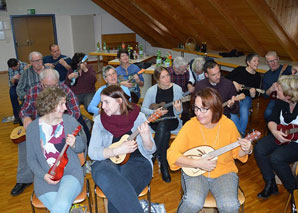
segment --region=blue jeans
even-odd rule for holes
[[[42,195],[37,198],[46,206],[46,208],[52,213],[68,213],[76,197],[80,194],[81,190],[81,185],[79,181],[74,176],[70,175],[64,175],[60,181],[60,184],[58,192],[49,192]]]
[[[239,115],[234,114],[231,114],[231,119],[235,124],[237,128],[241,135],[245,135],[246,131],[246,129],[250,112],[249,111],[251,107],[252,103],[252,101],[251,97],[247,96],[246,97],[246,98],[240,101],[240,107],[239,114],[240,117],[237,116]]]
[[[275,100],[270,100],[264,113],[264,117],[266,121],[267,123],[271,115],[275,104]]]
[[[18,99],[18,97],[16,91],[16,86],[11,86],[13,87],[10,87],[9,93],[12,106],[13,110],[13,113],[15,118],[19,118],[19,117],[18,113],[19,115],[20,105]]]
[[[296,181],[289,164],[293,163],[298,160],[298,143],[294,142],[290,142],[289,144],[285,145],[279,145],[275,143],[275,138],[272,134],[268,134],[270,135],[264,137],[256,144],[254,148],[255,158],[262,174],[264,180],[266,181],[271,180],[275,178],[274,171],[282,182],[285,187],[291,194],[296,187],[297,189]]]
[[[236,173],[229,173],[221,176],[217,178],[208,178],[202,175],[196,177],[192,177],[187,175],[182,171],[181,178],[181,182],[184,193],[177,210],[178,213],[191,213],[200,211],[203,207],[206,197],[209,191],[210,190],[216,200],[217,206],[219,212],[228,213],[238,213],[240,205],[238,199],[238,177]]]
[[[142,157],[135,157],[137,158],[130,157],[127,163],[123,165],[119,165],[112,163],[109,159],[100,161],[96,161],[92,166],[92,176],[94,181],[97,186],[99,186],[108,199],[108,212],[111,213],[119,212],[128,213],[142,213],[144,212],[142,208],[138,199],[139,193],[148,185],[152,178],[152,168],[150,162],[146,158]]]

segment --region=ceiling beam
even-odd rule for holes
[[[175,8],[171,7],[169,3],[168,5],[168,1],[152,0],[148,1],[157,11],[161,9],[160,14],[164,15],[162,16],[167,16],[171,19],[173,19],[172,23],[170,23],[170,24],[174,23],[176,28],[181,29],[183,29],[186,33],[188,35],[192,37],[197,41],[199,38],[201,42],[206,41],[208,45],[208,46],[211,50],[214,46],[212,45],[212,41],[206,37],[205,37],[202,35],[196,30],[184,21],[182,17],[179,16],[179,14],[175,13]]]
[[[298,61],[298,48],[294,40],[288,33],[280,23],[268,5],[265,1],[266,0],[246,0],[249,6],[253,9],[256,14],[262,21],[271,32],[277,40],[278,40],[282,47],[291,59],[295,61]]]
[[[147,41],[153,46],[161,46],[161,43],[156,40],[150,36],[148,36],[148,33],[143,31],[142,29],[137,26],[120,13],[113,8],[107,4],[102,0],[91,0],[105,10],[117,19],[142,37]]]
[[[208,30],[212,32],[218,41],[218,42],[222,44],[224,48],[230,51],[230,50],[235,49],[235,47],[229,40],[220,30],[217,26],[210,21],[204,14],[202,10],[198,7],[190,0],[184,1],[186,0],[177,0],[182,8],[183,8],[191,14],[195,20],[199,21],[204,27],[208,28]]]
[[[133,23],[148,34],[149,36],[154,38],[156,40],[161,44],[161,47],[171,48],[175,45],[172,40],[167,40],[162,36],[160,32],[156,31],[159,29],[154,28],[146,23],[142,20],[141,14],[137,14],[137,11],[129,9],[129,3],[126,3],[121,0],[103,0],[109,5],[120,13],[124,15],[128,20],[132,20]]]
[[[176,28],[171,24],[171,20],[164,16],[162,16],[159,14],[157,12],[151,5],[142,0],[131,0],[131,2],[137,5],[137,7],[141,8],[143,10],[150,16],[165,27],[168,31],[169,34],[179,42],[177,43],[183,43],[187,37],[187,35],[183,32],[180,30]]]
[[[211,5],[224,17],[227,23],[231,25],[234,29],[241,37],[254,51],[260,55],[265,55],[266,51],[262,45],[258,41],[255,37],[245,26],[238,17],[234,16],[232,12],[228,7],[228,5],[226,1],[218,0],[208,0]]]

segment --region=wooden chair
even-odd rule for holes
[[[104,203],[105,213],[108,213],[108,201],[105,195],[99,187],[95,185],[94,189],[95,205],[95,212],[98,213],[98,207],[97,200],[97,196],[103,199]],[[148,205],[148,209],[151,209],[151,192],[150,183],[149,185],[145,187],[143,191],[140,193],[138,197],[142,197],[146,195],[147,193]]]
[[[210,191],[209,192],[205,200],[204,207],[202,208],[217,208],[216,201],[214,197]],[[244,211],[244,208],[245,198],[244,194],[240,187],[238,189],[238,200],[240,204],[241,213],[245,212]]]
[[[81,193],[78,195],[73,203],[74,204],[80,203],[87,199],[88,197],[89,212],[92,213],[92,207],[91,202],[90,185],[89,180],[86,178],[85,177],[84,184],[84,185]],[[46,208],[43,204],[36,196],[33,189],[33,191],[31,197],[31,202],[32,212],[35,213],[35,208]],[[85,158],[84,153],[79,153],[78,156],[80,160],[81,165],[83,166],[85,162]]]
[[[288,206],[292,198],[292,196],[290,193],[284,210],[284,213],[288,212],[287,211]],[[294,190],[294,191],[293,193],[296,206],[297,208],[298,196],[297,198],[298,194],[298,190]],[[298,173],[298,161],[293,164],[295,165],[293,165],[296,177],[297,179]]]

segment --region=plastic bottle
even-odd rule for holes
[[[98,40],[96,47],[97,45],[97,50],[99,53],[100,49],[100,42]]]
[[[166,58],[164,63],[165,67],[170,67],[170,63],[169,54],[168,55],[167,53]]]
[[[143,59],[144,56],[143,47],[142,45],[139,45],[139,53],[140,59]]]
[[[202,47],[201,51],[205,53],[207,53],[207,46],[206,42],[202,42]]]
[[[104,40],[103,45],[103,50],[106,51],[107,50],[106,43]]]
[[[162,61],[161,55],[161,51],[159,50],[158,49],[156,61],[156,66],[161,65]]]
[[[122,49],[125,49],[125,44],[126,43],[122,42]]]

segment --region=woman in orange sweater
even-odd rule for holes
[[[252,152],[252,146],[250,141],[246,139],[241,139],[236,127],[232,121],[222,114],[223,110],[221,99],[217,91],[211,88],[207,88],[197,92],[194,97],[194,108],[195,116],[183,126],[176,138],[167,152],[167,157],[171,170],[177,170],[182,167],[199,169],[206,173],[202,175],[196,176],[189,176],[182,170],[181,181],[184,193],[178,208],[178,213],[185,212],[189,213],[197,212],[203,208],[204,202],[209,190],[210,190],[216,199],[219,212],[238,212],[239,204],[237,197],[238,189],[238,178],[237,174],[238,170],[233,159],[238,159],[242,162],[246,162],[249,154]],[[217,160],[212,157],[197,159],[190,158],[183,155],[186,151],[198,146],[208,145],[215,149],[217,149],[237,141],[238,139],[241,146],[219,156]]]

